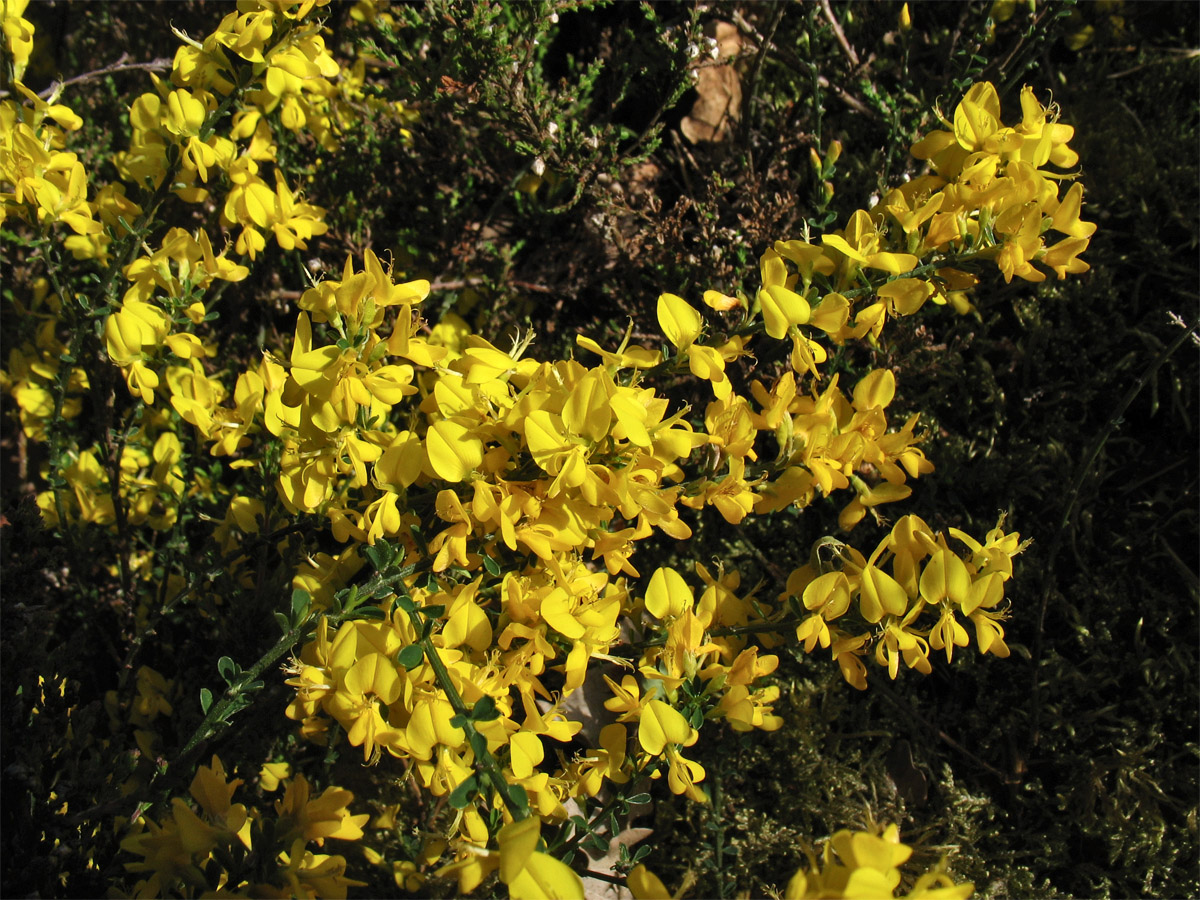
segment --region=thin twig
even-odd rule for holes
[[[1008,784],[1013,783],[1013,778],[973,753],[941,729],[922,716],[914,709],[912,704],[903,700],[887,685],[880,683],[876,683],[873,688],[894,704],[959,753],[993,775],[1003,783]]]
[[[832,83],[823,75],[818,75],[818,82],[821,87],[832,91],[845,103],[856,111],[876,120],[880,119],[879,114],[838,85]]]
[[[1031,718],[1031,742],[1036,748],[1040,739],[1040,665],[1043,657],[1045,619],[1054,582],[1053,575],[1057,555],[1079,500],[1083,485],[1105,444],[1136,397],[1166,360],[1200,329],[1200,318],[1197,318],[1149,364],[1139,379],[1131,385],[1086,453],[1068,493],[1066,506],[1042,568],[1042,581],[1040,606],[1035,637],[1032,663]]]
[[[467,287],[473,287],[484,283],[485,279],[480,276],[461,279],[433,281],[430,285],[430,291],[445,290],[443,291],[461,290]],[[530,292],[551,294],[556,293],[557,289],[548,286],[521,280],[512,280],[507,283],[513,287]]]
[[[855,50],[849,43],[831,7],[829,0],[820,0],[821,7],[834,32],[836,38],[854,68],[858,68],[861,63]]]
[[[786,5],[781,3],[777,7],[764,39],[761,40],[747,84],[747,88],[743,104],[743,139],[747,147],[751,147],[748,138],[752,129],[754,120],[754,97],[756,93],[761,72],[766,57],[771,48],[774,36],[786,10]]]
[[[130,56],[125,52],[116,62],[104,67],[61,81],[56,81],[38,94],[40,99],[46,100],[56,92],[66,87],[98,78],[115,72],[137,70],[155,72],[170,71],[173,64],[172,59],[160,58],[147,62],[128,62]]]

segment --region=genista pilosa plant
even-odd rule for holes
[[[879,369],[848,385],[821,370],[833,347],[880,338],[889,321],[941,303],[967,314],[980,280],[1062,278],[1089,268],[1080,258],[1095,227],[1080,220],[1082,186],[1070,185],[1072,130],[1025,87],[1016,124],[1005,126],[994,86],[975,83],[939,129],[911,148],[929,169],[827,234],[782,237],[762,253],[755,296],[658,297],[659,341],[606,346],[580,335],[577,359],[537,360],[528,335],[503,348],[457,324],[422,320],[430,282],[400,278],[371,251],[299,294],[292,333],[248,364],[224,352],[220,296],[263,258],[267,245],[300,252],[329,225],[276,158],[282,128],[331,153],[358,115],[412,117],[365,94],[362,60],[336,60],[321,37],[324,1],[242,0],[203,41],[182,37],[170,74],[129,104],[131,140],[105,183],[68,147],[82,122],[62,91],[44,100],[21,83],[34,35],[20,3],[9,1],[3,19],[11,92],[0,106],[0,183],[5,234],[21,233],[40,276],[32,293],[13,298],[21,323],[2,377],[27,439],[48,446],[38,504],[47,526],[67,538],[93,528],[116,536],[114,573],[138,613],[128,672],[163,616],[191,610],[232,623],[241,598],[262,598],[266,569],[283,567],[291,588],[270,597],[283,637],[247,669],[222,656],[223,691],[199,690],[203,719],[182,747],[165,743],[158,719],[181,715],[167,679],[143,665],[133,703],[111,694],[112,747],[133,736],[143,761],[116,790],[140,803],[121,844],[129,882],[114,881],[115,892],[342,897],[353,885],[344,856],[315,853],[309,844],[363,839],[351,792],[331,787],[315,800],[298,774],[272,812],[232,801],[242,779],[229,780],[219,759],[195,769],[202,744],[227,730],[283,661],[292,696],[285,712],[306,742],[348,742],[364,759],[448,802],[443,834],[427,836],[411,859],[390,860],[401,888],[419,891],[426,878],[454,878],[465,895],[495,871],[513,897],[582,896],[581,876],[564,861],[652,778],[703,804],[706,774],[689,749],[729,728],[776,730],[778,647],[828,651],[851,686],[867,690],[869,671],[931,670],[969,647],[1004,658],[1005,589],[1022,542],[1001,526],[980,538],[903,515],[874,548],[825,537],[783,583],[746,590],[734,568],[676,569],[637,559],[640,543],[658,533],[687,540],[691,512],[711,505],[730,526],[837,495],[842,531],[911,494],[911,481],[934,470],[919,447],[918,418],[889,419],[896,377]],[[879,834],[842,832],[786,886],[785,897],[892,895],[909,851],[893,826]],[[182,523],[205,530],[232,596],[216,596],[212,574],[167,546]],[[608,687],[607,720],[589,739],[564,701],[598,678]],[[740,385],[736,361],[779,345],[786,362],[773,377]],[[967,897],[971,890],[937,869],[920,877],[908,897]],[[658,391],[683,376],[712,391],[703,409],[673,405]],[[269,791],[290,771],[284,762],[238,760]],[[662,882],[641,866],[628,877],[636,897],[666,896]],[[188,802],[158,790],[163,773],[194,774]],[[81,420],[107,408],[103,434]],[[367,20],[381,12],[363,1],[354,13]]]

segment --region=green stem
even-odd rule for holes
[[[521,819],[529,815],[527,804],[520,803],[512,794],[510,785],[504,777],[498,762],[484,744],[482,754],[470,739],[471,735],[479,733],[471,716],[471,712],[455,687],[432,639],[431,632],[426,632],[424,616],[419,608],[414,605],[407,610],[409,617],[420,638],[419,643],[426,659],[433,670],[439,686],[445,694],[456,714],[464,719],[463,729],[477,756],[476,764],[514,818]]]

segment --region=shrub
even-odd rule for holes
[[[23,3],[5,4],[9,98],[3,101],[4,239],[16,286],[7,294],[5,394],[41,487],[28,514],[33,572],[61,566],[77,607],[21,611],[36,634],[9,721],[54,750],[42,769],[23,759],[11,775],[35,800],[26,815],[63,860],[25,877],[38,890],[344,897],[355,886],[468,893],[499,878],[512,896],[582,895],[582,877],[659,786],[701,805],[712,801],[700,747],[782,727],[780,658],[827,649],[846,683],[867,691],[869,672],[931,671],[969,648],[1008,658],[1006,591],[1024,542],[1001,521],[985,535],[882,513],[934,469],[921,448],[920,411],[897,417],[897,374],[869,362],[893,324],[940,306],[966,317],[996,284],[1079,275],[1095,225],[1083,221],[1072,129],[1031,87],[1019,92],[1020,121],[968,64],[951,112],[911,146],[922,171],[861,209],[833,184],[856,150],[822,138],[807,150],[812,213],[750,252],[735,235],[719,281],[703,273],[706,255],[656,262],[655,310],[622,330],[609,322],[539,361],[520,309],[485,301],[511,288],[515,233],[547,236],[655,150],[704,43],[697,14],[645,6],[622,11],[593,62],[552,55],[561,26],[599,13],[572,5],[429,4],[426,8],[263,2],[239,3],[201,40],[182,31],[169,73],[128,105],[127,138],[108,160],[70,137],[103,130],[72,109],[66,82],[40,96],[23,83],[37,46]],[[838,831],[801,872],[762,876],[790,897],[893,894],[911,852],[894,825]],[[704,561],[685,544],[699,532],[802,528],[814,538],[799,558],[770,560],[775,580],[752,583],[736,560]],[[443,140],[456,175],[430,195],[370,177],[372,168],[402,167],[419,141]],[[439,218],[451,233],[475,223],[488,272],[441,270],[448,295],[435,310]],[[667,893],[638,850],[620,849],[610,877],[644,897]],[[921,117],[877,90],[868,98],[888,122],[887,168]],[[937,860],[925,860],[906,896],[968,897]],[[367,822],[387,833],[385,853],[325,854],[325,841],[364,841]],[[848,535],[865,520],[881,528],[880,539],[856,548]],[[389,223],[391,254],[370,249],[375,222]],[[811,69],[818,136],[823,85]],[[415,171],[438,183],[428,155]]]

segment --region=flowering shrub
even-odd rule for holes
[[[1005,589],[1023,542],[1001,524],[981,538],[903,514],[873,548],[826,536],[781,584],[746,586],[734,567],[657,565],[637,559],[651,538],[689,539],[693,512],[711,506],[730,527],[837,499],[842,533],[904,498],[934,468],[920,448],[919,415],[895,420],[896,375],[879,368],[848,384],[826,364],[847,343],[881,341],[888,322],[936,303],[970,314],[974,292],[990,278],[1037,280],[1080,273],[1093,225],[1080,221],[1082,186],[1060,187],[1077,161],[1068,127],[1026,87],[1017,124],[1005,126],[995,87],[973,84],[943,125],[911,148],[929,169],[831,231],[780,240],[762,251],[755,294],[659,295],[655,312],[661,336],[609,346],[580,334],[577,358],[537,360],[532,333],[499,347],[454,316],[426,322],[421,311],[432,284],[394,270],[369,249],[298,294],[289,334],[249,363],[228,354],[223,318],[234,286],[269,254],[302,252],[331,225],[278,152],[283,131],[330,152],[359,116],[413,116],[364,94],[366,59],[336,60],[322,37],[323,1],[246,0],[201,41],[183,34],[170,74],[129,105],[130,139],[106,184],[68,147],[82,122],[61,90],[44,100],[21,83],[34,38],[20,1],[3,7],[13,95],[0,103],[0,195],[5,225],[23,235],[40,276],[32,295],[13,298],[21,326],[2,376],[26,439],[49,448],[37,505],[47,526],[67,538],[97,528],[117,538],[116,578],[138,621],[119,689],[109,696],[111,742],[133,739],[141,759],[113,788],[138,802],[121,845],[129,880],[112,883],[139,896],[210,891],[249,896],[344,896],[357,882],[341,856],[314,854],[307,843],[363,838],[351,792],[331,786],[316,800],[298,773],[272,816],[239,802],[219,760],[197,769],[187,800],[163,795],[166,773],[193,765],[201,745],[235,726],[286,655],[287,715],[305,742],[328,748],[342,740],[456,811],[442,834],[424,836],[408,860],[388,860],[405,890],[420,890],[426,878],[453,879],[465,895],[495,872],[513,897],[582,896],[581,875],[566,862],[655,778],[699,804],[707,801],[705,768],[686,754],[721,731],[778,730],[778,648],[826,649],[848,683],[865,691],[874,665],[896,680],[902,667],[926,673],[967,646],[1007,658]],[[216,664],[226,690],[200,689],[202,720],[176,747],[156,720],[177,714],[174,685],[135,658],[165,618],[187,608],[219,621],[242,592],[267,604],[283,636],[246,669],[225,655]],[[879,834],[838,832],[818,867],[788,882],[785,897],[892,895],[909,852],[894,826]],[[908,896],[965,897],[971,890],[937,869],[920,877]],[[602,681],[605,713],[580,714],[571,697]],[[635,896],[666,896],[661,882],[642,867],[628,875]],[[699,409],[674,402],[669,390],[684,381],[712,394]],[[279,784],[279,761],[245,760],[266,791]],[[835,141],[815,164],[828,175],[842,150]],[[742,364],[753,352],[762,365],[751,380]],[[120,699],[134,671],[136,698]]]

